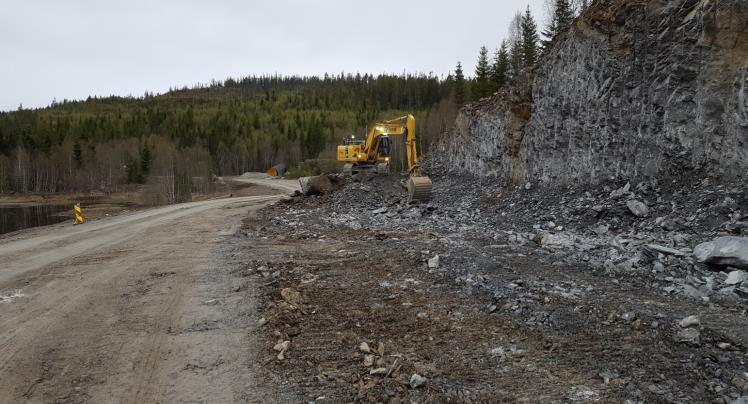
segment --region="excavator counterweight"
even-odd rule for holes
[[[432,181],[427,177],[421,175],[416,143],[416,122],[412,114],[404,117],[377,123],[370,129],[365,140],[357,140],[353,138],[338,146],[338,161],[345,162],[344,174],[349,175],[365,172],[369,172],[382,175],[390,173],[391,143],[391,136],[397,136],[401,135],[405,137],[409,177],[405,185],[409,195],[408,202],[425,202],[431,200]]]

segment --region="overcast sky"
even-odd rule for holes
[[[297,0],[219,0],[209,1],[187,0],[30,0],[20,1],[2,0],[0,15],[0,110],[16,109],[21,102],[26,107],[44,107],[54,99],[81,99],[91,95],[142,95],[146,90],[159,93],[173,87],[262,73],[318,75],[328,72],[394,73],[415,72],[447,74],[460,59],[471,74],[481,45],[494,49],[505,35],[512,14],[529,6],[540,21],[543,0],[467,0],[444,2],[421,0],[374,0],[370,1],[332,0],[305,1]]]

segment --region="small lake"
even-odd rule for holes
[[[0,206],[0,234],[3,234],[32,227],[49,225],[72,219],[72,206],[67,205],[63,206],[47,205],[36,205],[34,206]]]

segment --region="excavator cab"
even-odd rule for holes
[[[379,155],[379,159],[386,159],[388,162],[391,155],[391,140],[388,135],[384,135],[380,137]]]

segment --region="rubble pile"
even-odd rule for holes
[[[390,231],[429,230],[445,235],[445,241],[465,249],[478,250],[495,245],[530,248],[549,263],[582,264],[594,270],[643,274],[666,294],[682,294],[698,299],[738,303],[748,297],[748,284],[725,284],[730,273],[741,268],[737,259],[728,258],[719,261],[728,265],[706,265],[694,255],[694,248],[699,244],[727,236],[748,237],[748,191],[743,183],[712,184],[708,178],[688,184],[660,184],[656,181],[617,183],[590,188],[546,189],[529,183],[515,187],[456,176],[441,174],[435,184],[433,201],[423,205],[408,205],[400,184],[405,178],[393,177],[371,177],[350,182],[339,192],[319,197],[314,203],[323,223],[330,226],[341,226],[356,230]]]
[[[748,219],[748,193],[743,182],[714,184],[708,178],[679,183],[635,182],[612,182],[594,187],[551,189],[528,183],[517,186],[463,177],[429,166],[435,195],[429,204],[409,205],[402,186],[405,176],[349,178],[339,191],[306,197],[298,196],[268,208],[255,237],[284,245],[297,242],[314,251],[347,260],[344,265],[330,267],[331,258],[320,259],[321,265],[290,264],[261,271],[263,278],[282,280],[278,288],[319,286],[322,278],[336,285],[305,293],[322,300],[320,293],[339,291],[353,299],[344,305],[336,294],[334,312],[352,311],[354,318],[366,307],[375,308],[418,284],[414,291],[430,305],[445,304],[442,294],[455,292],[478,312],[510,322],[520,336],[537,331],[550,340],[542,343],[549,354],[575,363],[587,348],[576,348],[580,341],[595,347],[588,363],[609,393],[635,401],[713,401],[729,403],[748,394],[747,335],[748,271],[743,266],[744,244]],[[397,371],[394,362],[379,367],[363,354],[365,387],[393,371],[399,394],[417,394],[424,379],[428,388],[447,389],[452,382],[449,370],[425,373],[413,366]],[[527,343],[520,349],[516,342],[489,350],[491,356],[504,361],[528,360]],[[382,336],[394,336],[393,326],[408,336],[396,309],[378,326]],[[427,305],[414,312],[415,321],[433,321]],[[287,334],[270,336],[270,349],[291,340]],[[273,350],[272,355],[294,353],[295,339],[289,352]],[[436,354],[431,352],[421,354],[418,364]],[[294,277],[296,283],[283,284],[285,277]],[[372,294],[364,303],[355,296]],[[434,333],[436,341],[451,334]],[[263,312],[263,318],[275,318],[272,312]],[[372,274],[373,264],[384,277]],[[399,287],[395,277],[407,277]],[[451,360],[465,360],[455,352]],[[600,394],[601,389],[593,388],[590,394]],[[269,294],[277,300],[279,289]],[[435,323],[433,327],[458,327]]]

